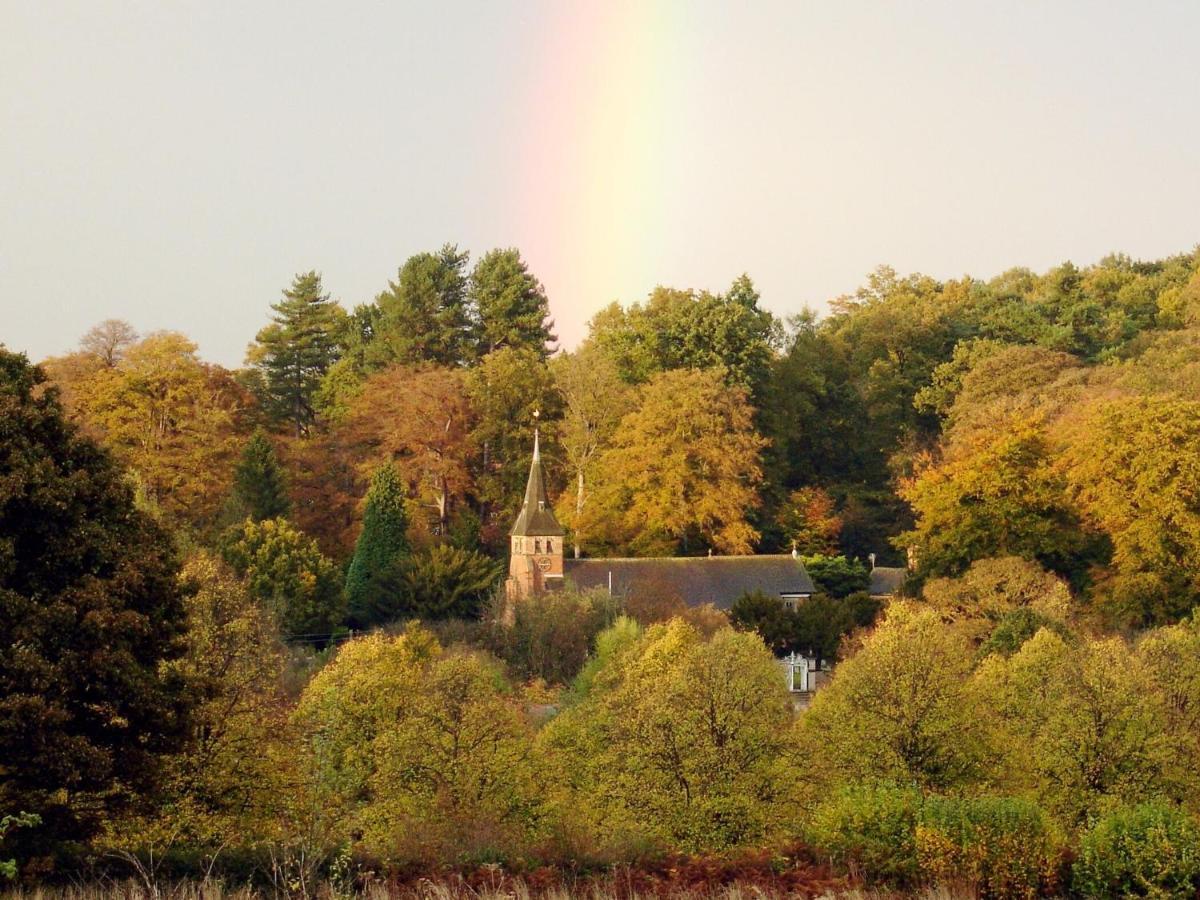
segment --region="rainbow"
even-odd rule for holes
[[[572,347],[583,334],[586,321],[598,307],[614,299],[637,300],[654,285],[658,242],[666,225],[664,193],[672,182],[668,131],[683,105],[679,27],[685,7],[653,2],[567,3],[552,5],[542,19],[547,33],[536,42],[546,48],[546,56],[532,68],[519,127],[527,129],[521,141],[519,191],[514,197],[518,244],[547,287],[563,344]]]

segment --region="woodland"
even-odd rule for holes
[[[188,336],[105,319],[81,337],[76,351],[36,362],[0,347],[0,891],[124,882],[151,897],[194,882],[293,897],[405,891],[420,879],[451,878],[478,897],[480,872],[535,892],[588,878],[622,897],[740,881],[811,896],[865,889],[903,893],[946,884],[968,896],[1196,897],[1200,881],[1200,249],[1146,262],[1115,254],[1092,264],[945,281],[878,268],[858,291],[781,322],[745,274],[721,291],[657,287],[643,301],[601,309],[576,349],[559,349],[545,290],[515,248],[471,255],[450,245],[409,258],[374,299],[348,309],[333,300],[318,271],[300,273],[265,310],[239,370],[204,361]],[[653,585],[630,597],[568,590],[524,600],[500,616],[508,532],[522,499],[535,426],[568,553],[590,557],[800,553],[820,592],[796,609],[754,593],[724,612]],[[828,685],[797,711],[775,656],[796,649],[838,661]],[[882,603],[865,594],[871,563],[910,567],[901,595]]]

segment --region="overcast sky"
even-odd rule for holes
[[[0,341],[37,359],[70,349],[88,326],[106,317],[126,318],[140,330],[177,329],[194,338],[207,358],[234,366],[294,272],[318,268],[330,293],[348,307],[374,298],[409,254],[453,242],[477,255],[493,246],[517,246],[546,286],[564,345],[576,344],[593,312],[610,300],[641,300],[657,283],[717,290],[749,271],[771,309],[783,316],[853,290],[878,263],[944,277],[1094,260],[1114,250],[1145,259],[1191,249],[1200,239],[1200,2],[893,2],[495,2],[78,2],[0,0]]]

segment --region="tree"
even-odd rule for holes
[[[599,456],[610,444],[617,427],[630,405],[630,392],[610,358],[588,343],[576,352],[555,356],[550,363],[556,389],[563,398],[564,410],[560,429],[560,443],[574,481],[574,491],[564,492],[559,502],[559,519],[570,529],[576,559],[581,556],[581,543],[587,537],[581,531],[591,481]]]
[[[1175,748],[1165,729],[1169,721],[1152,678],[1142,663],[1119,638],[1069,642],[1049,629],[1042,629],[1009,658],[994,653],[982,662],[972,685],[981,723],[992,732],[990,743],[1001,751],[1000,765],[991,775],[1009,790],[1035,792],[1049,811],[1068,827],[1078,827],[1116,801],[1130,803],[1167,793]]]
[[[380,314],[373,326],[374,334],[365,351],[367,373],[391,364],[418,365],[431,363],[452,366],[470,361],[475,355],[475,325],[469,303],[468,284],[465,269],[470,255],[447,243],[436,253],[425,252],[410,257],[399,270],[397,280],[375,299]]]
[[[431,521],[420,523],[436,534],[444,535],[457,505],[463,502],[473,485],[471,474],[473,413],[461,372],[443,368],[416,369],[395,365],[372,376],[352,405],[338,432],[342,443],[359,448],[359,458],[372,468],[384,462],[394,462],[409,488],[407,493],[432,512]]]
[[[273,446],[262,428],[255,430],[245,447],[234,473],[234,490],[236,499],[252,520],[257,521],[288,516],[291,505],[287,493],[286,475],[277,457]]]
[[[526,834],[536,815],[538,790],[529,761],[530,730],[496,666],[477,656],[444,652],[427,630],[411,627],[396,638],[374,635],[345,644],[335,660],[313,678],[301,699],[296,713],[331,805],[340,811],[344,833],[360,832],[367,848],[389,860],[453,860],[459,854],[479,849],[502,850]]]
[[[598,467],[596,503],[584,516],[585,528],[595,535],[613,523],[620,529],[615,542],[643,550],[690,549],[705,545],[724,553],[748,553],[758,535],[745,518],[759,503],[756,489],[762,478],[758,455],[765,442],[753,429],[753,412],[743,388],[726,386],[720,371],[676,370],[657,375],[641,390],[639,407],[623,419]]]
[[[721,628],[708,641],[681,619],[650,627],[637,642],[623,642],[594,677],[581,701],[556,716],[538,735],[539,748],[554,776],[548,791],[574,826],[589,826],[604,844],[646,843],[675,846],[694,853],[757,845],[778,835],[785,822],[794,769],[787,760],[787,730],[793,715],[778,665],[757,637]]]
[[[971,669],[972,651],[967,641],[941,625],[935,613],[904,603],[892,603],[884,619],[864,640],[860,650],[841,664],[833,681],[818,692],[807,714],[799,720],[801,746],[814,761],[815,772],[836,783],[859,781],[914,783],[926,788],[947,789],[970,783],[980,772],[983,744],[964,690]]]
[[[479,259],[471,275],[470,295],[479,323],[479,357],[507,348],[530,351],[545,361],[556,338],[552,332],[553,322],[549,317],[549,303],[541,283],[533,276],[515,248],[491,250]]]
[[[957,628],[977,643],[984,641],[1007,616],[1020,610],[1028,610],[1046,622],[1066,623],[1075,604],[1067,584],[1035,563],[1018,557],[976,560],[962,575],[955,578],[930,579],[923,587],[922,598],[937,611],[944,621],[955,623]]]
[[[1013,555],[1035,560],[1061,573],[1080,573],[1093,546],[1066,494],[1064,480],[1053,466],[1053,454],[1042,426],[1035,418],[1018,418],[996,422],[991,429],[972,431],[949,445],[941,462],[930,461],[914,476],[901,482],[900,494],[913,508],[917,518],[916,528],[902,536],[900,544],[915,550],[919,574],[952,575],[960,573],[975,559]]]
[[[315,542],[299,531],[284,518],[256,522],[249,520],[239,526],[233,526],[221,538],[221,555],[240,577],[244,577],[251,593],[273,617],[284,636],[311,636],[319,640],[330,635],[334,625],[341,620],[344,608],[341,577],[333,563],[321,553]]]
[[[346,576],[345,590],[348,620],[359,627],[386,619],[379,617],[378,610],[384,598],[381,594],[383,576],[398,559],[407,556],[409,548],[405,489],[393,466],[386,463],[375,472],[367,494],[362,526]]]
[[[862,562],[856,559],[852,560],[842,556],[813,555],[802,557],[806,570],[819,590],[836,598],[842,598],[854,593],[866,591],[870,585],[870,573]]]
[[[249,354],[249,361],[261,369],[265,377],[264,405],[275,422],[289,424],[297,437],[307,435],[316,420],[315,398],[325,374],[338,358],[339,352],[336,339],[344,312],[323,291],[321,277],[315,270],[296,275],[290,288],[283,292],[283,299],[271,306],[275,314],[270,325],[260,331]]]
[[[173,521],[203,527],[212,522],[229,491],[240,416],[246,397],[226,371],[199,361],[196,345],[181,334],[161,331],[128,348],[115,367],[100,367],[88,381],[74,385],[73,394],[79,413],[91,432],[129,468],[147,498]]]
[[[556,422],[561,405],[550,372],[542,358],[531,350],[504,348],[486,355],[466,376],[465,383],[473,414],[472,440],[479,454],[474,490],[488,523],[506,530],[519,509],[528,474],[533,425],[540,425],[542,453],[552,456],[557,448]]]
[[[396,561],[381,580],[377,613],[381,621],[410,617],[426,619],[461,618],[474,618],[478,616],[486,600],[495,588],[501,573],[500,567],[494,560],[477,552],[458,548],[447,544],[436,544],[425,551]]]
[[[82,352],[92,355],[109,368],[116,366],[121,360],[126,350],[138,341],[138,335],[135,329],[127,322],[117,319],[107,319],[90,328],[80,340],[79,347]]]
[[[6,649],[0,656],[0,809],[36,813],[44,822],[32,838],[43,851],[52,841],[85,838],[95,832],[102,819],[154,785],[164,756],[178,749],[186,730],[188,705],[182,684],[164,668],[182,653],[185,619],[169,535],[134,507],[131,493],[108,455],[66,423],[54,389],[44,389],[45,377],[22,356],[0,350],[0,609],[0,633]]]
[[[236,840],[247,846],[267,829],[274,792],[285,790],[271,748],[280,746],[286,733],[286,700],[282,693],[283,651],[274,622],[249,594],[243,582],[215,557],[201,551],[187,560],[179,574],[187,611],[186,653],[169,664],[169,672],[186,684],[193,701],[192,726],[184,750],[167,761],[153,804],[111,823],[103,845],[135,852],[153,849],[159,853],[178,847],[215,851]]]
[[[805,555],[835,555],[838,548],[838,541],[842,528],[842,518],[837,514],[835,501],[826,490],[818,487],[804,487],[791,492],[786,503],[777,511],[777,521],[784,544]]]
[[[1133,625],[1161,624],[1180,618],[1200,602],[1200,465],[1200,402],[1164,396],[1097,401],[1067,440],[1067,448],[1060,461],[1070,493],[1088,522],[1110,538],[1112,578],[1103,586],[1107,597],[1104,604],[1114,619]]]

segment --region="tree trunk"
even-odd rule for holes
[[[579,523],[584,504],[585,490],[585,483],[583,469],[579,468],[577,474],[576,517],[573,530],[573,538],[574,558],[578,560],[581,556],[581,550],[578,538],[579,532]]]

